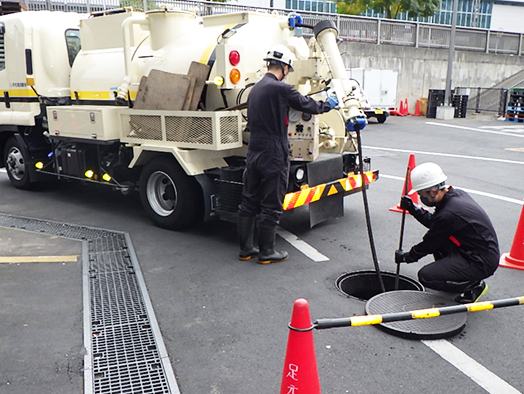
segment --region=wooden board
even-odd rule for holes
[[[142,77],[134,104],[134,109],[169,110],[180,110],[184,109],[191,83],[191,78],[185,75],[170,73],[158,70],[151,70],[149,77]]]
[[[188,76],[195,77],[195,84],[193,92],[191,101],[188,110],[194,110],[198,109],[198,104],[200,100],[207,79],[210,71],[210,67],[206,64],[199,63],[193,61],[190,66],[188,73]]]

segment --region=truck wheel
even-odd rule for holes
[[[20,189],[29,189],[32,185],[30,178],[27,161],[19,142],[15,138],[11,137],[6,143],[4,152],[5,166],[9,178],[14,187]]]
[[[188,176],[174,160],[162,157],[156,159],[149,163],[144,167],[140,177],[139,188],[141,201],[144,208],[154,223],[160,227],[175,230],[180,230],[185,228],[196,222],[199,218],[198,215],[201,209],[201,194],[200,189],[196,180]]]
[[[376,116],[378,123],[384,123],[386,121],[387,117],[387,116],[383,114],[378,114],[380,115],[376,115]]]

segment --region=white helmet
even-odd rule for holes
[[[275,61],[282,63],[289,66],[289,71],[293,73],[293,63],[296,59],[295,55],[291,51],[287,46],[283,45],[277,45],[269,51],[266,56],[263,60],[268,62]]]
[[[408,194],[413,194],[413,193],[439,186],[444,186],[447,179],[447,177],[443,172],[440,166],[434,163],[428,162],[415,167],[411,172],[412,191],[411,189]]]

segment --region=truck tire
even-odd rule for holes
[[[160,157],[145,165],[140,176],[139,187],[139,192],[142,204],[145,210],[155,224],[160,227],[173,230],[181,230],[199,221],[199,214],[202,208],[202,197],[199,185],[195,179],[188,176],[174,160],[166,157]]]
[[[387,117],[385,114],[380,114],[376,115],[376,116],[378,123],[384,123],[386,121]]]
[[[5,147],[4,156],[4,164],[10,181],[16,188],[25,190],[30,189],[33,184],[31,181],[29,171],[27,160],[24,154],[24,151],[17,140],[13,136],[7,140]]]

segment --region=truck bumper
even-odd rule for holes
[[[341,193],[345,195],[351,194],[360,191],[363,184],[361,174],[351,174],[344,178],[310,187],[304,187],[299,191],[286,194],[283,205],[284,212],[304,205],[312,203],[333,195]],[[364,177],[365,185],[367,185],[378,180],[379,174],[378,170],[364,172]]]

